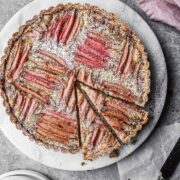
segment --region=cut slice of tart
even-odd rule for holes
[[[135,136],[139,130],[141,130],[143,125],[147,123],[148,119],[148,114],[145,110],[141,110],[132,105],[126,103],[120,100],[115,99],[107,96],[101,93],[81,84],[78,85],[80,86],[78,86],[82,92],[91,104],[97,111],[101,116],[102,117],[101,119],[109,125],[108,127],[114,132],[118,138],[119,141],[123,143],[128,143],[131,139],[131,138]]]
[[[121,145],[117,139],[106,126],[100,119],[93,110],[87,100],[84,96],[80,91],[81,90],[77,89],[77,101],[79,116],[80,122],[81,142],[83,157],[84,160],[91,160],[106,153],[112,154],[115,150],[118,150]]]

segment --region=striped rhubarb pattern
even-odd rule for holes
[[[103,82],[103,86],[105,89],[106,90],[107,88],[107,92],[108,91],[110,95],[117,97],[118,97],[129,102],[133,103],[137,101],[137,98],[132,91],[123,86],[122,85],[109,82]]]
[[[118,67],[116,71],[117,74],[120,75],[121,75],[121,79],[123,80],[127,79],[130,74],[134,79],[136,79],[138,78],[138,74],[140,69],[141,63],[138,59],[138,61],[133,58],[133,55],[134,47],[133,43],[130,43],[128,39],[123,49],[122,55],[120,59]]]
[[[16,50],[15,54],[11,67],[9,71],[10,71],[10,76],[11,76],[13,81],[15,81],[21,72],[24,66],[24,65],[28,59],[28,56],[31,49],[31,46],[29,45],[25,46],[25,48],[22,47],[22,42],[20,41],[17,46],[17,50]]]
[[[69,140],[71,140],[72,145],[73,145],[73,143],[74,142],[77,146],[78,145],[77,128],[77,120],[70,117],[66,114],[61,112],[57,112],[56,110],[52,109],[44,109],[41,113],[38,120],[36,124],[36,131],[38,135],[42,138],[50,140],[56,141],[65,145],[67,145],[69,144]],[[72,141],[72,140],[76,140],[73,142]]]
[[[114,129],[116,133],[124,144],[130,141],[132,137],[134,137],[138,131],[142,129],[142,127],[147,121],[147,114],[145,111],[137,109],[136,108],[121,101],[110,98],[106,98],[104,105],[101,110],[102,115],[105,117],[110,126]]]
[[[26,87],[26,86],[19,83],[15,82],[15,85],[17,89],[18,89],[24,93],[25,93],[32,96],[34,98],[38,100],[43,103],[48,104],[49,104],[49,97],[46,95],[42,94],[42,91],[41,93],[37,91],[36,91],[33,89]]]
[[[67,106],[69,104],[72,103],[71,105],[73,108],[74,110],[75,104],[75,88],[76,74],[77,73],[73,72],[69,75],[69,77],[66,84],[62,90],[61,95],[61,101],[64,101]]]
[[[48,73],[38,72],[30,70],[26,70],[28,69],[24,70],[22,77],[28,82],[36,83],[37,84],[41,86],[43,87],[41,88],[45,88],[53,90],[57,89],[58,80],[56,75],[55,75]]]
[[[29,119],[38,106],[38,104],[32,97],[26,96],[21,95],[20,92],[16,91],[16,93],[13,104],[13,108],[15,111],[15,113],[17,117],[21,117],[22,120]]]
[[[65,67],[61,66],[62,65],[53,64],[49,62],[43,62],[32,60],[31,61],[34,65],[36,69],[42,71],[57,75],[62,74],[60,75],[64,75],[66,72],[66,71]]]
[[[102,38],[97,35],[93,34],[89,34],[86,39],[83,45],[79,45],[77,48],[77,52],[75,54],[75,58],[74,56],[75,61],[79,62],[80,63],[88,66],[92,68],[102,68],[106,66],[108,58],[109,58],[108,47],[106,41]]]
[[[81,21],[79,16],[75,10],[72,10],[74,11],[65,14],[64,16],[56,18],[52,23],[52,24],[49,29],[47,33],[47,37],[49,38],[49,37],[53,38],[58,44],[60,42],[64,44],[68,44],[73,41],[76,37],[80,29],[81,25]]]

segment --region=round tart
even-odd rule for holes
[[[0,73],[0,80],[1,90],[7,112],[16,126],[32,139],[50,148],[64,152],[76,153],[82,149],[83,159],[93,159],[108,152],[113,157],[119,148],[130,141],[148,120],[148,113],[140,108],[146,104],[150,90],[150,77],[149,64],[147,60],[147,55],[139,39],[129,27],[114,15],[96,7],[86,4],[72,4],[60,5],[43,11],[19,29],[8,42],[8,46],[5,50],[5,55],[1,58]]]

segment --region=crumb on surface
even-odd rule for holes
[[[131,143],[132,144],[136,144],[138,140],[137,139],[133,139]]]
[[[119,154],[119,150],[113,150],[109,155],[110,158],[113,158],[118,156]]]
[[[87,164],[85,162],[81,162],[81,166],[83,166]]]

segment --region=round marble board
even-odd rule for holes
[[[39,13],[42,9],[46,9],[51,6],[54,6],[60,3],[69,3],[67,2],[75,3],[90,3],[91,5],[95,5],[108,11],[114,13],[130,26],[138,35],[144,45],[147,52],[150,63],[151,73],[151,92],[149,97],[149,101],[146,106],[146,110],[148,110],[150,119],[147,125],[143,129],[135,138],[135,143],[127,145],[120,149],[120,153],[118,157],[114,158],[109,158],[107,155],[100,157],[93,161],[86,161],[82,167],[81,163],[85,161],[83,161],[81,153],[73,154],[65,154],[60,152],[56,152],[52,150],[48,150],[41,146],[31,141],[15,128],[14,124],[10,122],[9,116],[5,113],[5,109],[2,103],[2,98],[0,101],[0,128],[8,139],[13,144],[21,151],[29,157],[39,162],[48,166],[60,169],[67,170],[74,170],[78,171],[89,170],[95,169],[110,165],[114,163],[119,161],[127,156],[143,143],[150,134],[155,126],[159,118],[163,108],[165,101],[167,86],[167,73],[165,61],[163,53],[159,43],[156,37],[149,26],[147,24],[136,12],[123,3],[117,0],[106,1],[92,0],[44,0],[36,0],[27,5],[11,18],[11,19],[5,26],[0,33],[0,56],[4,55],[3,54],[3,50],[6,46],[8,41],[11,37],[13,33],[17,31],[20,25],[24,24],[27,20],[31,19],[34,15]]]

